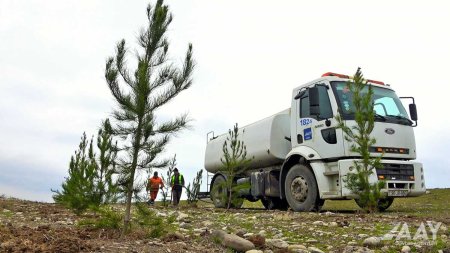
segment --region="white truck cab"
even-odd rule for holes
[[[343,131],[337,127],[338,123],[335,117],[340,115],[348,126],[355,125],[352,95],[347,85],[351,77],[344,75],[328,72],[320,78],[295,88],[292,94],[291,108],[247,126],[240,128],[240,137],[247,147],[248,157],[253,157],[252,163],[247,171],[236,180],[237,184],[244,182],[251,182],[251,190],[242,193],[242,197],[252,201],[261,200],[267,209],[291,207],[294,211],[307,211],[320,209],[326,199],[349,199],[358,198],[346,187],[345,180],[348,173],[354,172],[354,161],[359,158],[359,154],[350,152],[351,143],[345,139]],[[413,161],[416,157],[415,141],[413,127],[417,126],[417,114],[414,99],[407,96],[414,102],[409,106],[410,118],[399,98],[390,86],[378,81],[367,80],[373,89],[374,110],[376,114],[374,128],[371,135],[376,139],[376,144],[369,149],[373,157],[382,155],[382,168],[378,168],[370,177],[370,181],[385,180],[387,186],[382,191],[385,197],[380,204],[380,209],[388,208],[395,197],[407,197],[418,196],[426,192],[422,164]],[[205,167],[208,172],[215,173],[211,183],[211,190],[217,182],[223,180],[227,175],[221,171],[222,145],[226,138],[226,134],[208,139],[205,157]],[[224,205],[212,196],[216,206]]]

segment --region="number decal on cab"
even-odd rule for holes
[[[301,126],[305,126],[310,124],[312,123],[312,119],[306,118],[302,119],[300,119],[300,124]]]

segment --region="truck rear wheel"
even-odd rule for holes
[[[214,180],[214,181],[211,188],[211,198],[216,208],[227,208],[228,206],[228,198],[230,193],[228,191],[226,185],[226,180],[224,176],[220,175],[218,175]],[[244,198],[236,197],[231,199],[230,207],[235,208],[241,208],[243,204],[244,200]]]
[[[227,196],[228,196],[226,187],[225,183],[225,179],[222,175],[218,175],[214,180],[214,181],[211,188],[211,198],[216,208],[225,208],[227,204]]]
[[[292,167],[287,174],[285,181],[285,193],[286,199],[290,207],[295,211],[318,211],[320,207],[320,199],[319,197],[317,183],[313,174],[311,170],[306,166],[301,164],[297,164]]]

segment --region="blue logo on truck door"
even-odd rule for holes
[[[304,140],[311,140],[312,138],[312,132],[311,128],[305,128],[304,131]]]

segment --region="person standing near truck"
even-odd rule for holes
[[[176,206],[178,205],[181,197],[182,191],[183,186],[184,188],[185,181],[184,183],[184,178],[182,174],[181,175],[176,167],[174,170],[174,174],[171,179],[172,195],[173,205]]]
[[[149,179],[147,186],[147,191],[150,191],[150,199],[148,203],[150,204],[154,204],[154,202],[157,196],[159,189],[162,189],[164,186],[163,180],[158,176],[158,172],[154,172],[154,176],[150,178]]]

